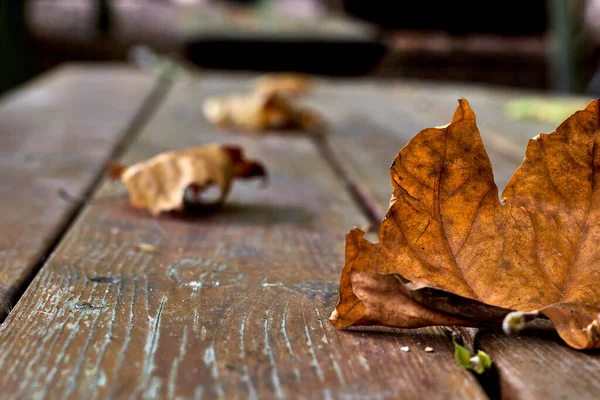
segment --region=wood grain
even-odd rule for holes
[[[68,66],[59,69],[19,90],[4,97],[0,102],[0,214],[0,320],[4,319],[13,302],[65,228],[67,222],[81,204],[77,197],[85,195],[100,175],[104,163],[118,145],[155,85],[155,78],[124,67],[83,68]],[[60,193],[69,193],[76,200],[61,198]]]
[[[439,328],[396,332],[355,332],[334,330],[327,319],[337,300],[338,279],[343,262],[344,235],[350,228],[367,222],[310,138],[286,135],[254,139],[217,132],[200,117],[199,106],[207,96],[223,93],[244,82],[208,76],[201,81],[178,83],[161,108],[124,157],[124,162],[134,162],[168,149],[218,141],[243,145],[249,156],[263,160],[270,173],[270,187],[261,189],[255,182],[236,182],[226,207],[214,215],[172,214],[154,218],[129,206],[125,195],[111,202],[102,201],[124,191],[119,183],[106,183],[80,217],[0,329],[0,387],[13,398],[311,398],[434,398],[486,398],[474,378],[455,363],[451,345]],[[157,246],[157,253],[139,250],[139,242]],[[426,354],[427,345],[436,351]]]
[[[381,219],[387,209],[391,188],[389,177],[389,164],[404,144],[423,128],[447,123],[451,118],[458,97],[463,96],[469,100],[475,112],[482,136],[494,167],[496,182],[501,189],[521,162],[528,140],[539,133],[554,131],[554,125],[532,121],[512,121],[503,114],[504,103],[512,98],[534,94],[524,92],[452,85],[396,82],[389,84],[368,81],[363,83],[323,82],[314,96],[314,100],[332,123],[329,130],[331,146],[347,175],[361,191],[366,201],[374,203],[375,212]],[[505,398],[518,399],[534,399],[599,398],[600,386],[597,378],[600,374],[600,354],[579,352],[569,348],[546,326],[543,330],[539,326],[514,337],[508,337],[502,334],[479,331],[476,336],[470,338],[477,346],[491,355],[499,370],[501,395]],[[474,335],[477,330],[464,329]]]

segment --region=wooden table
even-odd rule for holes
[[[0,328],[0,398],[94,398],[268,398],[379,399],[458,398],[575,399],[600,398],[600,355],[569,350],[550,329],[539,327],[512,338],[491,331],[460,330],[475,346],[489,353],[498,367],[498,378],[481,382],[454,361],[452,345],[445,328],[371,332],[337,331],[327,321],[337,299],[338,280],[343,262],[344,237],[349,229],[381,219],[390,196],[389,162],[407,140],[423,128],[449,122],[459,96],[467,96],[478,115],[478,121],[501,187],[522,159],[526,138],[554,129],[554,125],[506,119],[502,110],[505,101],[523,93],[488,88],[395,81],[351,80],[320,80],[306,102],[322,111],[329,123],[329,133],[323,141],[307,135],[284,133],[256,138],[223,133],[206,122],[198,110],[206,97],[246,88],[249,76],[207,73],[194,80],[165,81],[125,66],[64,66],[0,100],[0,314],[4,321]],[[168,150],[214,142],[241,144],[249,155],[263,160],[270,172],[270,186],[265,189],[252,182],[237,182],[226,206],[213,216],[163,215],[157,218],[129,206],[124,186],[103,179],[105,161],[113,158],[129,164]],[[140,243],[156,245],[157,252],[142,251]]]

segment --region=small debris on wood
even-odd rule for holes
[[[425,350],[425,352],[430,353],[434,352],[434,349],[431,347],[427,347],[423,350]]]
[[[145,243],[140,243],[136,245],[137,248],[142,251],[152,253],[158,252],[158,248],[155,246],[151,244]]]
[[[263,285],[261,286],[266,287],[270,287],[283,286],[283,284],[282,282],[268,283],[270,282],[265,282],[261,284]]]
[[[409,352],[410,350],[408,346],[402,346],[401,349],[401,351],[405,352]]]
[[[74,304],[74,308],[76,309],[85,310],[99,310],[105,308],[105,306],[103,305],[95,305],[89,302],[78,302]]]
[[[44,311],[39,310],[34,312],[39,313],[49,316],[52,316],[53,317],[57,315]]]
[[[60,188],[57,193],[58,193],[59,198],[73,204],[81,203],[85,201],[87,197],[76,195],[74,195],[70,193],[65,189],[64,188]]]
[[[119,280],[117,278],[111,277],[102,276],[99,276],[95,277],[87,277],[88,280],[95,283],[112,284],[117,283]]]

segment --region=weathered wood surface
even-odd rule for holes
[[[0,321],[4,318],[14,299],[21,291],[64,229],[80,202],[61,198],[60,193],[65,191],[75,197],[84,195],[100,175],[104,163],[118,145],[155,85],[156,78],[125,67],[82,68],[71,66],[61,68],[18,91],[9,94],[0,100],[0,230]]]
[[[337,331],[326,321],[336,301],[339,275],[343,262],[344,234],[353,226],[368,222],[311,140],[303,136],[273,136],[256,139],[219,133],[204,121],[198,110],[202,100],[211,95],[224,93],[237,85],[209,76],[199,81],[179,83],[124,157],[124,162],[138,161],[165,150],[216,141],[242,144],[250,157],[262,158],[270,173],[270,187],[261,189],[255,182],[237,182],[226,207],[214,215],[164,215],[158,218],[130,207],[125,195],[113,197],[125,189],[117,183],[106,183],[84,211],[0,329],[0,388],[11,398],[357,398],[486,398],[473,377],[454,363],[452,346],[439,328],[390,333]],[[140,243],[154,244],[159,251],[150,254],[135,246]],[[436,351],[426,354],[427,345]]]
[[[531,93],[484,88],[410,83],[387,84],[368,82],[361,84],[346,83],[334,84],[324,82],[317,90],[313,101],[331,122],[329,139],[342,167],[361,190],[367,201],[374,205],[375,212],[381,219],[387,209],[391,190],[389,179],[389,166],[391,161],[408,140],[424,128],[449,123],[460,96],[467,98],[476,113],[480,130],[494,168],[496,181],[501,191],[522,160],[528,140],[539,133],[548,133],[556,129],[553,124],[530,121],[516,121],[508,119],[504,113],[504,103],[511,98]],[[545,331],[535,328],[515,337],[508,337],[500,333],[478,332],[474,344],[491,355],[499,370],[501,395],[506,398],[523,399],[600,398],[600,354],[579,352],[569,348],[546,327]]]

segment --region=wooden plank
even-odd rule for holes
[[[64,191],[76,197],[85,195],[100,175],[104,163],[119,144],[127,130],[155,86],[155,78],[129,68],[112,66],[99,68],[67,66],[57,69],[23,88],[9,94],[0,101],[0,215],[0,322],[36,271],[39,264],[51,249],[79,205],[77,200],[67,201],[59,195]]]
[[[315,98],[321,109],[333,123],[329,138],[338,157],[338,162],[367,198],[375,204],[375,212],[381,218],[387,209],[391,188],[389,180],[389,163],[409,139],[425,127],[445,124],[450,121],[458,97],[463,96],[469,99],[476,113],[480,129],[494,167],[496,182],[501,189],[520,163],[528,140],[537,133],[554,131],[552,124],[529,121],[511,121],[503,113],[503,103],[511,98],[532,93],[485,88],[419,83],[402,83],[386,84],[367,82],[361,84],[345,83],[332,84],[324,82]],[[600,385],[597,378],[600,374],[600,354],[579,352],[569,348],[550,330],[538,327],[513,337],[481,330],[472,339],[475,345],[491,355],[499,369],[499,385],[503,398],[534,399],[600,398]],[[463,330],[474,335],[476,330]]]
[[[596,352],[587,352],[575,351],[564,344],[548,321],[537,321],[519,335],[508,337],[501,333],[493,333],[479,332],[475,338],[475,345],[491,354],[500,372],[500,391],[505,399],[596,399],[600,397],[600,354]]]
[[[474,378],[455,363],[451,344],[439,328],[392,333],[336,331],[327,320],[336,302],[339,275],[343,263],[344,235],[350,228],[367,222],[311,140],[301,136],[271,136],[257,139],[221,133],[205,122],[197,109],[206,96],[223,93],[243,83],[208,76],[200,81],[177,83],[165,103],[127,153],[124,162],[138,161],[162,151],[215,141],[242,144],[250,157],[262,158],[270,172],[270,186],[264,189],[252,182],[237,182],[226,207],[214,215],[180,217],[166,214],[156,218],[130,208],[124,195],[112,202],[102,201],[124,191],[119,184],[105,184],[41,271],[0,330],[0,387],[13,397],[90,398],[131,397],[164,398],[486,398]],[[135,247],[139,243],[151,243],[159,249],[156,253],[146,253]],[[435,353],[423,351],[429,345]]]

